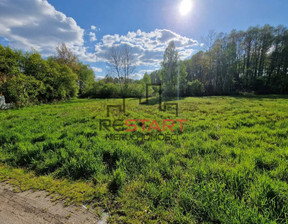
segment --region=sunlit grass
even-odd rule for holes
[[[0,112],[0,161],[4,164],[0,168],[0,179],[8,181],[24,189],[33,188],[60,194],[65,198],[77,202],[90,202],[96,206],[102,206],[111,213],[110,221],[121,223],[148,222],[199,223],[203,222],[230,223],[286,223],[288,210],[288,98],[276,97],[218,97],[186,98],[179,101],[179,119],[187,119],[182,133],[179,126],[174,131],[179,134],[179,140],[174,142],[154,141],[141,142],[129,141],[105,141],[106,131],[99,131],[99,119],[106,118],[106,105],[111,104],[121,104],[122,100],[77,100],[49,105],[37,106]],[[175,112],[172,108],[165,112],[158,111],[158,105],[140,105],[137,99],[127,99],[126,114],[115,112],[113,119],[155,119],[160,123],[165,119],[176,119]],[[36,174],[24,173],[23,169],[30,170]],[[10,169],[9,167],[23,167],[20,169]],[[138,124],[140,130],[142,126]],[[81,194],[78,189],[82,189]]]

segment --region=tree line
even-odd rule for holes
[[[0,46],[0,91],[5,97],[7,102],[12,103],[18,106],[23,106],[31,104],[44,103],[69,99],[86,93],[93,85],[95,76],[93,70],[87,65],[81,63],[73,53],[67,48],[65,44],[63,44],[57,48],[57,55],[53,57],[49,57],[45,60],[38,52],[24,53],[19,50],[14,50],[9,47]]]
[[[189,59],[181,61],[175,44],[172,40],[165,50],[160,69],[149,74],[145,73],[141,80],[134,80],[130,77],[136,70],[136,60],[132,50],[129,46],[113,46],[108,52],[106,57],[108,73],[104,79],[95,82],[95,74],[89,66],[80,62],[70,49],[64,44],[57,47],[57,55],[45,59],[37,52],[24,53],[18,50],[13,50],[9,47],[0,46],[0,92],[5,96],[6,100],[20,106],[64,100],[79,96],[80,97],[105,98],[114,97],[144,97],[146,90],[146,84],[162,84],[163,96],[174,97],[213,95],[232,95],[246,92],[260,94],[288,94],[288,29],[283,26],[273,27],[269,25],[251,27],[245,31],[232,30],[229,34],[210,32],[207,37],[203,39],[205,49],[198,52]],[[149,90],[150,95],[156,95],[159,90],[152,86]]]
[[[206,49],[198,52],[189,59],[183,61],[179,61],[179,57],[173,42],[170,43],[165,52],[161,69],[150,74],[152,82],[157,83],[161,82],[166,88],[166,95],[181,96],[206,95],[230,95],[245,92],[260,94],[288,94],[288,32],[287,28],[283,26],[273,27],[269,25],[251,27],[245,31],[238,31],[234,30],[227,34],[210,32],[205,41]]]

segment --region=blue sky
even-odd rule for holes
[[[281,24],[287,26],[288,16],[288,0],[191,0],[193,9],[183,16],[179,11],[179,6],[183,0],[71,0],[67,1],[55,0],[0,0],[0,43],[25,50],[35,49],[46,56],[55,54],[55,47],[64,41],[83,62],[90,64],[98,78],[105,77],[106,71],[105,55],[110,46],[117,44],[130,44],[137,59],[137,70],[133,77],[138,79],[146,71],[151,71],[159,67],[165,48],[170,40],[174,40],[182,59],[190,57],[201,48],[201,37],[205,36],[210,30],[229,33],[232,29],[245,30],[250,26],[269,24],[276,26]]]

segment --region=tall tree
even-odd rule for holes
[[[55,57],[58,62],[65,64],[72,69],[72,71],[76,73],[79,71],[80,67],[78,60],[75,54],[67,47],[65,43],[60,44],[62,45],[56,47],[57,53],[56,57]]]
[[[127,45],[123,45],[121,46],[114,46],[110,48],[106,56],[107,62],[107,66],[111,75],[117,78],[121,88],[121,95],[125,95],[125,85],[127,88],[127,85],[130,79],[130,77],[135,71],[135,61],[136,61],[131,47]]]
[[[80,68],[78,72],[78,76],[79,94],[81,95],[85,95],[93,86],[93,82],[94,84],[95,80],[96,77],[94,72],[89,66],[82,63],[80,63]]]
[[[133,54],[132,49],[131,47],[127,45],[123,45],[123,46],[121,49],[122,63],[121,61],[122,66],[122,70],[124,78],[124,82],[126,83],[129,79],[131,74],[132,75],[135,71],[135,58]]]
[[[178,65],[179,57],[174,41],[171,41],[165,51],[164,54],[162,65],[162,82],[164,85],[164,94],[169,95],[176,95],[177,75],[178,73],[177,68],[178,70]]]

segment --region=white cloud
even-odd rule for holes
[[[89,33],[90,39],[91,42],[97,41],[96,34],[92,32]]]
[[[97,76],[95,79],[95,81],[98,81],[105,78],[104,76]]]
[[[84,51],[83,47],[84,42],[83,38],[84,30],[78,26],[74,19],[58,11],[50,4],[45,0],[28,0],[30,1],[16,0],[10,1],[4,0],[0,0],[1,7],[0,8],[0,36],[8,39],[13,47],[29,50],[32,48],[45,54],[45,53],[50,54],[55,51],[55,47],[64,41],[69,46],[75,46],[76,49]]]
[[[144,70],[146,69],[142,70],[136,71],[136,73],[129,76],[131,77],[128,78],[135,79],[142,79],[145,73],[147,72],[149,74],[157,69],[155,68],[156,69],[151,70],[153,69],[148,69]]]
[[[97,73],[101,73],[103,70],[100,68],[96,67],[92,67],[93,71]]]
[[[95,25],[91,25],[91,30],[98,31],[100,31],[100,28],[96,27]]]
[[[190,57],[196,47],[198,42],[190,38],[185,37],[166,29],[159,29],[149,32],[145,32],[138,30],[135,32],[129,32],[125,35],[113,34],[115,35],[105,35],[100,41],[96,42],[93,52],[89,51],[84,42],[84,30],[76,22],[73,18],[67,16],[61,12],[57,11],[47,0],[12,0],[0,0],[0,36],[9,41],[9,45],[13,47],[25,50],[29,50],[33,48],[46,56],[54,54],[56,46],[64,42],[82,61],[89,62],[106,62],[105,56],[109,48],[114,45],[123,45],[125,44],[130,45],[137,60],[136,62],[138,66],[158,67],[163,58],[163,54],[170,41],[173,39],[182,59]],[[90,27],[94,32],[89,32],[90,41],[97,41],[95,32],[99,31],[100,29],[93,25]]]
[[[158,67],[161,61],[162,61],[164,52],[169,42],[173,40],[180,55],[181,59],[185,59],[191,56],[195,49],[197,45],[198,47],[198,42],[190,38],[185,37],[178,34],[172,31],[164,29],[157,29],[151,32],[145,32],[138,30],[135,32],[130,32],[126,35],[121,35],[117,34],[111,35],[107,35],[103,36],[102,40],[95,45],[95,49],[97,57],[97,61],[105,62],[106,60],[105,56],[110,47],[115,46],[123,45],[125,44],[130,46],[137,60],[136,64],[142,66],[151,66]]]
[[[143,74],[137,73],[133,74],[128,77],[131,79],[133,79],[136,80],[134,79],[139,80],[143,78]]]

